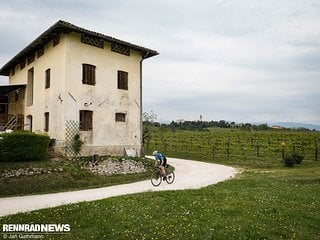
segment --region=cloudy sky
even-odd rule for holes
[[[144,61],[143,80],[143,89],[144,111],[149,112],[153,110],[158,116],[159,120],[174,120],[178,119],[197,120],[202,115],[204,120],[223,120],[243,122],[293,121],[320,124],[320,0],[163,0],[159,1],[141,0],[2,0],[0,7],[0,65],[2,66],[34,39],[57,21],[61,19],[82,27],[156,50],[161,54]],[[8,79],[0,77],[0,84],[6,84]]]

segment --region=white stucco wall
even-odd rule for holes
[[[89,152],[93,149],[96,152],[108,151],[108,149],[123,149],[124,146],[133,146],[136,148],[140,148],[140,67],[141,53],[131,50],[131,56],[122,55],[111,51],[111,45],[105,42],[104,49],[81,43],[79,34],[72,33],[69,36],[67,44],[67,56],[66,69],[68,69],[66,76],[66,91],[67,95],[66,102],[66,119],[79,121],[79,110],[88,110],[93,111],[93,128],[92,132],[81,132],[81,137],[86,146],[90,146],[91,150],[83,146],[84,153]],[[90,64],[96,66],[96,82],[95,86],[82,84],[82,63]],[[124,71],[128,72],[128,90],[123,90],[117,89],[117,76],[118,70]],[[115,122],[115,112],[126,113],[126,122]],[[92,103],[86,107],[85,103]]]
[[[26,64],[25,68],[21,70],[19,65],[16,66],[15,74],[9,78],[10,84],[28,84],[28,71],[33,68],[34,72],[33,104],[28,106],[27,102],[29,85],[22,96],[22,100],[24,107],[25,123],[28,115],[32,115],[33,119],[32,128],[33,132],[44,133],[45,120],[44,113],[49,111],[49,136],[60,142],[65,142],[67,120],[79,121],[79,110],[93,110],[93,131],[80,131],[81,138],[84,142],[81,153],[85,155],[98,154],[122,154],[124,147],[135,148],[139,154],[141,143],[140,106],[140,62],[142,58],[140,52],[131,50],[130,57],[111,51],[111,43],[104,42],[104,49],[81,43],[80,34],[72,33],[69,34],[60,34],[60,43],[53,47],[51,41],[45,46],[43,55],[39,58],[35,57],[35,61],[30,64]],[[90,64],[96,66],[96,82],[95,86],[82,84],[82,63]],[[117,89],[117,76],[118,70],[128,72],[128,90]],[[50,88],[45,89],[45,71],[50,68],[51,74]],[[118,112],[126,114],[126,122],[115,122],[115,115]],[[30,129],[27,125],[24,129]],[[85,103],[90,103],[87,107]]]
[[[48,111],[50,115],[49,130],[48,134],[49,134],[51,138],[64,139],[64,129],[60,126],[64,121],[64,106],[58,99],[59,94],[63,93],[65,70],[65,44],[66,40],[64,35],[60,35],[60,43],[54,47],[50,41],[44,48],[44,54],[38,58],[35,53],[35,60],[31,63],[26,65],[24,69],[20,70],[20,65],[16,65],[16,70],[14,75],[10,75],[9,80],[9,84],[28,84],[28,71],[33,68],[34,73],[33,92],[33,105],[28,106],[27,102],[29,87],[28,85],[23,98],[25,123],[29,122],[26,119],[28,115],[32,115],[32,128],[33,132],[44,133],[44,128],[45,124],[44,119],[44,113]],[[50,68],[51,70],[51,84],[49,89],[45,89],[45,71]],[[25,129],[29,129],[29,126],[25,126]]]

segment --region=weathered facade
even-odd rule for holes
[[[0,74],[9,76],[9,86],[0,86],[0,93],[2,105],[0,115],[8,117],[2,117],[2,131],[9,126],[15,116],[20,116],[20,123],[16,118],[15,127],[39,133],[47,133],[56,142],[55,147],[57,151],[64,153],[68,139],[68,131],[80,133],[81,139],[84,143],[81,151],[82,155],[123,155],[125,147],[140,155],[142,138],[142,60],[157,55],[156,51],[142,47],[101,34],[84,29],[63,21],[59,21],[41,35],[0,69]],[[77,128],[72,130],[67,128]]]

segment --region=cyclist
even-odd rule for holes
[[[157,151],[154,151],[153,154],[154,157],[155,155],[156,165],[158,162],[159,166],[161,175],[164,176],[164,180],[165,178],[165,174],[166,176],[165,169],[165,168],[167,164],[167,160],[164,154],[161,153]]]

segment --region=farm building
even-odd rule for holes
[[[26,47],[0,69],[0,75],[9,76],[9,85],[0,86],[0,131],[21,129],[39,133],[47,133],[53,141],[56,151],[67,155],[74,136],[78,134],[84,143],[81,150],[81,155],[123,155],[126,149],[134,155],[140,155],[142,144],[142,60],[158,55],[157,51],[139,46],[102,34],[84,29],[64,21],[58,21]]]

